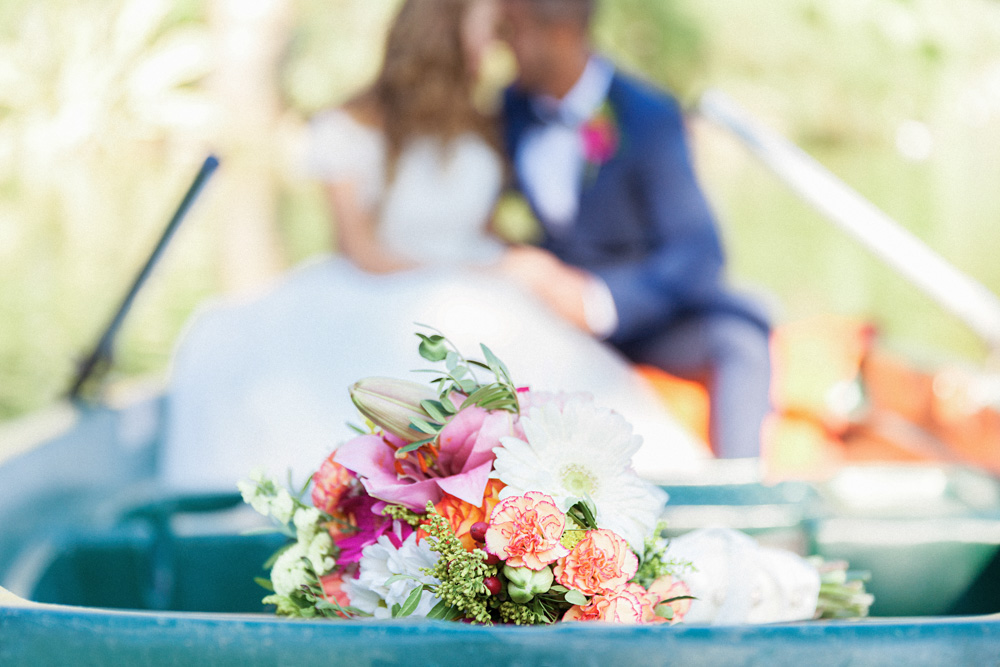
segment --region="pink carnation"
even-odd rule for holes
[[[636,574],[638,567],[638,558],[630,549],[626,541],[611,530],[600,529],[587,532],[585,536],[570,552],[566,557],[559,560],[554,569],[556,580],[562,585],[579,591],[588,596],[620,588]]]
[[[551,497],[541,492],[530,491],[522,496],[512,496],[500,502],[492,511],[486,537],[486,547],[488,552],[495,555],[512,567],[524,567],[538,571],[570,552],[560,543],[565,527],[566,517],[558,508]]]

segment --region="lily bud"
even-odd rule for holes
[[[525,604],[531,600],[537,595],[547,592],[551,588],[554,578],[551,568],[546,566],[541,570],[535,571],[525,567],[517,568],[505,565],[502,571],[508,581],[507,592],[513,602],[520,604]]]
[[[421,401],[438,399],[437,394],[430,388],[415,382],[389,378],[373,377],[360,380],[350,387],[351,399],[362,415],[386,431],[408,442],[415,442],[428,436],[409,428],[414,419],[425,421],[432,419],[421,406]]]

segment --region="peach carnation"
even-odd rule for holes
[[[673,616],[669,621],[672,625],[680,622],[689,610],[692,602],[691,598],[668,601],[678,597],[690,596],[691,592],[685,582],[670,575],[667,575],[656,580],[649,588],[649,592],[657,597],[656,604],[666,603],[673,611]]]
[[[625,588],[632,593],[639,599],[642,610],[642,622],[647,623],[658,623],[667,621],[663,618],[656,615],[656,606],[660,602],[660,598],[654,593],[645,589],[640,585],[636,583],[628,583]]]
[[[524,567],[538,571],[570,552],[560,542],[565,528],[566,518],[549,495],[535,491],[530,491],[521,496],[512,496],[500,502],[493,510],[486,535],[486,547],[488,552],[495,555],[512,567]]]
[[[629,584],[617,590],[594,596],[588,605],[577,605],[570,608],[563,617],[563,621],[600,621],[627,624],[635,624],[647,622],[651,614],[656,616],[652,609],[652,600],[647,595],[647,591],[637,584]]]
[[[624,539],[612,531],[605,529],[589,530],[582,540],[576,544],[567,556],[559,560],[554,569],[554,573],[557,581],[568,588],[575,589],[589,596],[620,588],[636,574],[638,567],[638,559]]]

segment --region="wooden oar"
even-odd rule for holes
[[[792,190],[914,285],[956,316],[985,341],[995,354],[1000,352],[1000,299],[986,287],[954,266],[896,221],[879,209],[798,147],[777,133],[758,124],[728,96],[717,90],[710,90],[702,95],[697,107],[700,115],[734,134],[747,149],[767,166]]]
[[[68,393],[68,398],[73,401],[79,400],[86,383],[96,375],[103,374],[109,365],[112,357],[114,340],[138,293],[145,283],[176,231],[210,178],[219,166],[219,160],[213,155],[209,155],[205,160],[191,185],[184,196],[142,269],[136,277],[106,329],[92,352],[80,366],[76,377]]]

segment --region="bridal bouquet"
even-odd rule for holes
[[[791,553],[759,548],[748,536],[722,528],[683,535],[669,550],[659,522],[667,494],[638,477],[630,461],[642,442],[622,416],[581,395],[542,393],[516,387],[505,364],[483,345],[484,361],[468,360],[442,335],[419,335],[421,357],[444,366],[427,384],[373,377],[354,383],[349,392],[367,426],[331,454],[296,495],[259,473],[239,485],[245,500],[289,536],[289,544],[272,557],[270,578],[257,581],[272,593],[263,600],[287,617],[378,618],[420,617],[478,623],[548,624],[560,621],[601,621],[621,623],[677,623],[689,612],[699,622],[767,622],[863,616],[872,602],[861,580],[847,572],[847,563],[809,562]],[[692,589],[702,598],[692,611]]]
[[[484,361],[468,360],[442,335],[420,335],[420,356],[444,367],[426,384],[376,377],[356,382],[349,393],[367,424],[356,437],[337,448],[311,477],[311,505],[304,500],[309,484],[297,496],[259,473],[239,486],[246,501],[262,514],[272,517],[293,540],[270,560],[271,578],[257,580],[272,592],[264,602],[276,606],[278,614],[297,617],[398,618],[415,616],[480,623],[543,624],[595,620],[624,623],[676,623],[682,619],[693,599],[680,577],[689,565],[671,560],[657,525],[667,494],[638,477],[630,462],[641,441],[623,417],[579,395],[539,393],[515,386],[504,363],[483,345]]]

